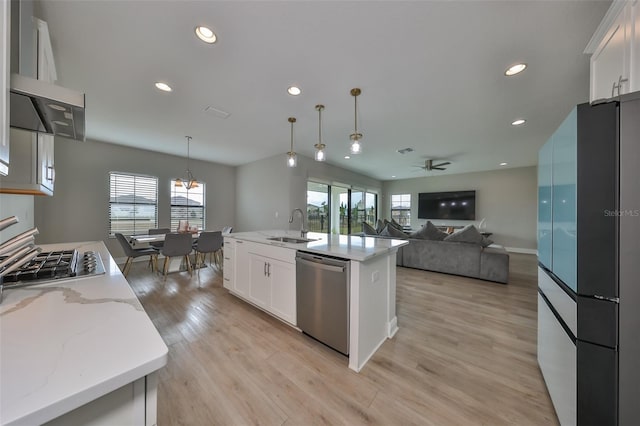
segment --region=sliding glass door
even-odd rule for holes
[[[348,234],[363,232],[362,222],[365,221],[374,226],[377,219],[377,194],[338,185],[331,185],[309,181],[307,187],[307,217],[308,229],[313,232]]]

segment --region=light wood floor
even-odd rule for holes
[[[536,361],[536,261],[533,255],[511,254],[510,284],[506,286],[472,279],[403,268],[397,270],[397,313],[400,330],[392,340],[387,340],[359,374],[348,369],[346,358],[231,295],[222,286],[221,274],[213,268],[206,268],[189,280],[189,273],[171,273],[165,282],[140,263],[134,264],[129,281],[169,348],[169,362],[160,374],[158,409],[159,425],[313,425],[317,424],[444,425],[556,425],[557,420]]]

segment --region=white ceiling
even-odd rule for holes
[[[324,103],[323,131],[329,162],[381,180],[496,169],[502,161],[512,168],[537,164],[537,151],[575,104],[588,101],[589,57],[582,53],[611,1],[345,1],[74,1],[50,0],[40,3],[40,16],[48,22],[60,85],[86,92],[87,138],[183,156],[187,155],[185,135],[192,135],[191,157],[237,166],[281,153],[288,151],[290,140],[289,116],[296,117],[294,150],[311,158],[318,135],[316,104]],[[345,161],[353,126],[353,100],[349,89],[356,87],[363,89],[358,101],[358,128],[364,135],[364,153]],[[193,33],[195,25],[213,27],[219,38],[215,45],[205,45]],[[429,158],[453,162],[446,171],[426,172],[416,167]],[[522,74],[508,78],[502,74],[509,65],[522,61],[530,65]],[[203,110],[209,105],[232,114],[226,120]],[[173,93],[159,92],[153,85],[157,80],[171,84]],[[286,88],[294,83],[304,90],[298,98],[287,95]],[[527,118],[526,125],[515,128],[509,124],[516,118]],[[395,150],[411,146],[415,152],[401,156]]]

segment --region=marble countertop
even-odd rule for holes
[[[224,235],[227,237],[284,247],[302,251],[332,256],[359,261],[365,261],[396,249],[401,246],[408,244],[408,241],[404,240],[331,234],[309,232],[306,238],[314,241],[303,243],[291,243],[271,241],[267,238],[286,236],[300,238],[300,231],[268,230],[264,231],[243,232]]]
[[[45,245],[41,246],[45,251],[76,248],[81,251],[94,250],[100,254],[106,270],[104,275],[72,279],[35,286],[5,290],[0,308],[0,424],[41,424],[72,410],[163,367],[167,361],[167,347],[102,241]]]

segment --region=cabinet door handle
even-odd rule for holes
[[[270,269],[270,265],[271,267],[270,263],[267,263],[267,275],[269,278],[271,274]]]
[[[54,180],[55,172],[54,166],[47,166],[46,171],[46,180],[51,181],[53,181]]]
[[[614,81],[612,88],[612,92],[611,97],[613,97],[615,96],[615,92],[616,88],[618,92],[617,96],[620,96],[621,94],[621,87],[622,83],[624,83],[628,82],[628,79],[626,78],[622,78],[622,75],[620,75],[617,83]]]

